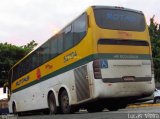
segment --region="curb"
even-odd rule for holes
[[[156,107],[160,106],[160,103],[155,104],[151,103],[148,103],[144,104],[134,104],[127,106],[131,108],[142,107],[152,107],[156,106]]]

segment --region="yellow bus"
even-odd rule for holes
[[[90,112],[95,112],[102,111],[105,107],[109,110],[117,110],[125,107],[130,103],[142,98],[150,96],[153,92],[155,88],[154,80],[151,69],[152,65],[151,46],[148,29],[143,12],[120,7],[96,6],[91,6],[78,17],[61,30],[61,31],[49,39],[42,45],[31,53],[26,56],[11,68],[10,73],[9,71],[10,83],[9,112],[12,113],[18,113],[39,110],[43,110],[51,114],[54,114],[60,112],[65,114],[77,111],[81,108],[86,109]]]

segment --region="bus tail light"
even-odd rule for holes
[[[94,78],[96,79],[102,79],[101,71],[101,67],[100,60],[95,60],[94,59],[93,64]]]

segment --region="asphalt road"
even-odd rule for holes
[[[62,115],[59,114],[50,116],[51,115],[36,115],[24,116],[8,118],[7,119],[38,119],[160,119],[160,106],[153,106],[153,105],[151,106],[129,107],[125,109],[121,109],[117,111],[112,111],[104,110],[103,112],[93,113],[88,113],[87,111],[83,110],[79,112],[74,114]]]

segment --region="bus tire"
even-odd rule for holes
[[[12,108],[13,114],[17,114],[17,111],[15,103],[13,101]]]
[[[69,104],[69,98],[66,90],[63,90],[60,96],[60,105],[61,111],[63,114],[67,114],[71,113],[71,106]]]
[[[12,106],[13,114],[15,115],[22,116],[22,113],[21,112],[17,112],[16,104],[13,102]]]
[[[48,104],[49,110],[49,114],[55,114],[57,110],[55,97],[53,93],[50,93],[48,97]]]

